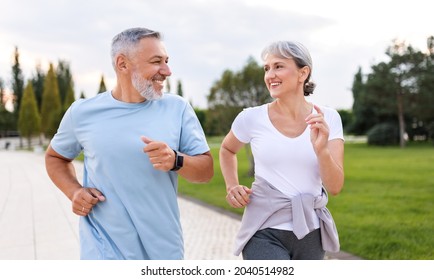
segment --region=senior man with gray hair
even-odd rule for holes
[[[172,74],[168,65],[169,58],[159,33],[145,28],[130,28],[113,37],[111,53],[112,61],[118,82],[113,90],[102,93],[92,98],[76,100],[64,115],[58,130],[46,152],[46,169],[53,182],[72,201],[72,211],[80,216],[80,259],[183,259],[183,241],[177,197],[178,174],[191,182],[200,183],[208,182],[213,177],[213,160],[202,128],[191,106],[182,97],[162,92],[165,79]],[[72,162],[82,151],[84,155],[84,182],[78,182]]]

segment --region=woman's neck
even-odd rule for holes
[[[313,105],[306,101],[304,97],[300,98],[288,98],[284,99],[280,98],[275,100],[272,104],[274,103],[274,106],[277,113],[283,115],[292,119],[306,118],[312,111]]]

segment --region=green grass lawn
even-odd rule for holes
[[[430,145],[411,145],[403,149],[397,148],[371,147],[364,144],[345,144],[345,185],[343,191],[337,196],[330,198],[328,207],[332,213],[338,228],[341,244],[341,250],[346,251],[366,259],[392,259],[396,260],[411,259],[434,259],[434,147]],[[210,138],[209,141],[214,157],[215,176],[210,183],[201,185],[191,184],[180,178],[179,185],[180,194],[190,196],[219,207],[227,209],[241,215],[243,210],[230,208],[225,201],[225,185],[220,171],[218,157],[218,149],[221,138]],[[240,183],[249,186],[254,179],[246,176],[248,165],[244,151],[240,151],[239,156],[239,169]]]

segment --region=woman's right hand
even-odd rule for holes
[[[226,199],[229,204],[230,205],[235,208],[241,208],[247,205],[250,201],[249,197],[252,192],[252,190],[245,186],[240,185],[236,185],[228,189],[228,192],[226,196]]]

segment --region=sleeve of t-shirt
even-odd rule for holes
[[[182,117],[182,124],[180,144],[179,151],[188,155],[195,155],[202,154],[210,150],[208,145],[206,139],[203,129],[191,105],[187,103]]]
[[[338,112],[335,110],[330,110],[330,121],[328,122],[329,128],[329,140],[337,139],[341,139],[344,140],[343,129],[342,121],[340,116]]]
[[[77,139],[75,132],[75,128],[72,113],[77,103],[75,103],[67,110],[63,117],[56,134],[55,134],[50,143],[51,147],[58,153],[64,157],[71,159],[73,159],[78,156],[82,149],[82,148]]]
[[[234,120],[231,126],[231,130],[234,135],[240,142],[245,143],[249,143],[251,139],[251,137],[248,132],[247,128],[246,124],[245,126],[247,116],[247,112],[248,111],[244,110],[240,112]]]

